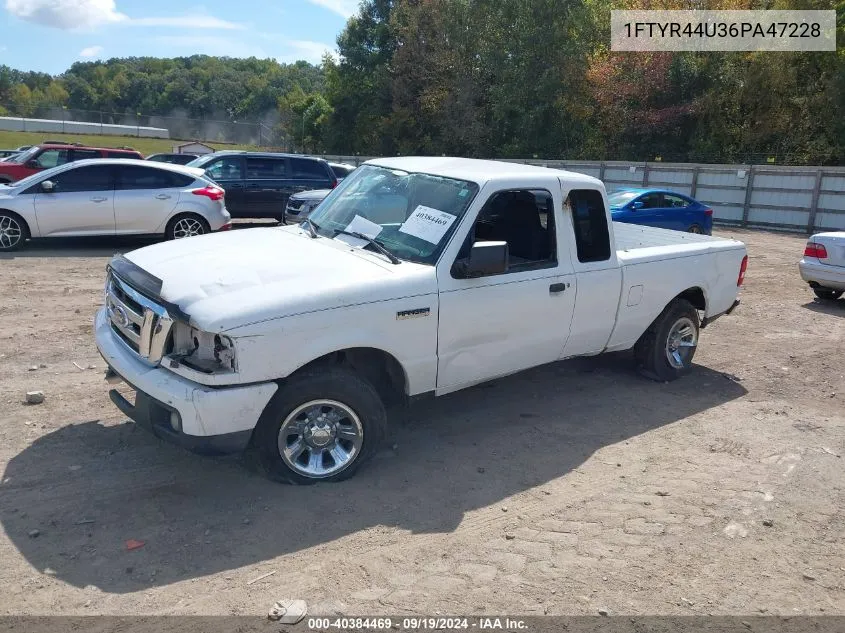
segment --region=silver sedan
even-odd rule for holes
[[[92,159],[73,162],[44,171],[6,186],[0,185],[0,252],[18,249],[30,238],[82,236],[160,234],[169,239],[177,239],[230,228],[230,215],[226,209],[223,189],[203,175],[203,170],[184,166],[127,159]]]

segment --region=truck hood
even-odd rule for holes
[[[219,233],[162,243],[126,253],[126,258],[163,281],[160,297],[185,311],[195,326],[206,331],[219,332],[291,315],[437,292],[435,267],[407,262],[391,265],[381,254],[352,247],[338,240],[321,237],[313,239],[302,228],[291,226],[277,228],[256,228]]]

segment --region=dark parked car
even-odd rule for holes
[[[288,154],[239,151],[223,151],[203,156],[191,162],[189,166],[203,168],[209,177],[225,189],[226,206],[232,217],[251,218],[272,218],[283,221],[288,198],[294,193],[315,189],[333,189],[337,184],[337,178],[327,162],[319,158]]]
[[[339,181],[342,180],[357,168],[355,166],[343,163],[328,163]]]
[[[147,157],[146,160],[173,164],[186,165],[200,157],[196,154],[184,153],[157,153]]]

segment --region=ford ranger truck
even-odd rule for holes
[[[302,224],[234,231],[148,246],[114,258],[108,266],[104,305],[95,316],[95,337],[111,383],[123,381],[134,391],[134,399],[112,389],[109,396],[121,411],[159,437],[200,453],[225,453],[250,449],[271,478],[291,484],[349,478],[379,447],[388,423],[387,408],[419,395],[442,395],[560,359],[631,349],[642,372],[659,381],[675,380],[690,370],[702,327],[735,310],[747,263],[745,244],[734,240],[611,222],[603,182],[579,173],[503,162],[437,157],[370,160],[344,180]]]

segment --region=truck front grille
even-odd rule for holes
[[[172,343],[171,331],[173,322],[166,309],[135,290],[111,272],[108,278],[106,292],[106,305],[112,330],[132,351],[145,360],[156,365],[165,354],[169,353]]]

